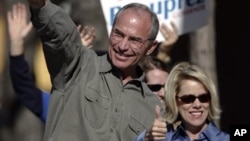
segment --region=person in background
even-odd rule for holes
[[[157,95],[161,102],[164,107],[166,106],[165,99],[165,84],[168,78],[171,68],[168,64],[169,63],[165,62],[156,56],[156,54],[155,54],[153,55],[152,55],[144,57],[140,64],[145,73],[145,81],[150,90],[156,95]],[[145,139],[145,140],[156,139],[154,138],[159,138],[160,135],[164,137],[161,138],[164,138],[167,131],[166,128],[166,123],[161,121],[163,120],[161,118],[159,123],[159,119],[155,119],[153,125],[152,129],[151,130],[150,129],[151,133],[148,133]],[[159,107],[157,106],[156,105],[155,112],[160,112]],[[167,52],[162,52],[163,55],[164,53],[167,57],[168,56]],[[166,45],[165,47],[169,48],[169,46],[168,44],[164,44]],[[168,42],[166,41],[166,43],[170,43]],[[165,107],[164,109],[161,110],[165,110]]]
[[[156,57],[154,56],[146,56],[148,57],[144,57],[140,64],[142,68],[145,73],[145,81],[150,90],[156,95],[158,96],[158,97],[161,101],[163,105],[165,105],[164,98],[165,93],[164,86],[170,72],[170,66],[169,66],[165,63]]]
[[[141,62],[142,69],[144,70],[145,74],[145,80],[149,87],[151,91],[152,91],[158,96],[162,103],[163,104],[165,103],[164,100],[165,91],[164,90],[165,81],[166,81],[171,68],[169,64],[170,64],[171,58],[169,54],[172,47],[177,41],[179,37],[178,35],[178,31],[176,26],[172,21],[169,27],[166,23],[162,23],[160,27],[160,31],[162,35],[164,38],[164,40],[158,43],[157,47],[151,55],[149,56],[144,57]]]
[[[165,98],[166,106],[165,121],[167,124],[167,133],[166,131],[159,123],[164,121],[159,112],[160,111],[156,112],[156,117],[158,123],[154,123],[151,130],[156,130],[150,133],[154,134],[154,140],[161,140],[170,141],[179,140],[186,141],[190,140],[191,141],[195,140],[204,141],[229,141],[229,134],[218,129],[215,124],[215,121],[219,120],[221,111],[219,101],[219,97],[214,83],[210,77],[199,67],[196,65],[191,64],[187,62],[181,62],[176,65],[171,71],[165,85],[165,92],[166,90]],[[147,139],[146,135],[148,131],[146,130],[137,137],[136,141],[142,141]],[[177,127],[174,126],[177,121],[182,121]],[[161,129],[165,130],[160,134]]]
[[[24,52],[24,48],[25,40],[33,27],[31,22],[28,19],[28,13],[27,9],[25,5],[21,3],[18,3],[13,5],[11,10],[7,12],[8,31],[10,39],[10,47],[9,51],[10,59],[10,74],[14,90],[21,102],[30,110],[44,122],[46,121],[47,112],[50,96],[48,92],[41,90],[37,88],[31,73],[30,73],[28,64],[25,59]],[[92,47],[92,43],[95,37],[94,27],[89,29],[86,25],[82,30],[79,24],[78,29],[80,33],[82,44],[89,47]]]

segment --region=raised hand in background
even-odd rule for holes
[[[28,19],[28,13],[26,5],[18,3],[13,5],[11,10],[7,12],[8,27],[8,31],[10,40],[10,50],[9,48],[10,56],[10,73],[15,93],[18,95],[22,103],[31,111],[36,115],[43,121],[45,122],[47,113],[48,102],[50,98],[49,94],[37,88],[34,79],[33,81],[33,76],[29,72],[29,67],[27,62],[24,58],[24,45],[25,39],[31,31],[32,27],[32,23]],[[93,27],[90,28],[86,26],[82,29],[79,24],[78,29],[80,33],[81,39],[83,45],[90,48],[95,38],[95,31]],[[40,63],[39,65],[41,65],[41,61]]]
[[[168,25],[164,24],[163,23],[160,27],[160,31],[164,38],[164,39],[165,40],[160,43],[158,52],[157,57],[158,58],[167,63],[167,62],[171,61],[169,60],[171,59],[169,54],[171,49],[173,45],[173,44],[177,42],[179,36],[178,35],[178,31],[176,26],[172,21],[171,23],[171,27],[173,28],[168,27]]]

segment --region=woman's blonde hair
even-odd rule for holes
[[[196,65],[191,64],[187,62],[181,62],[174,66],[169,75],[166,83],[165,84],[165,90],[166,92],[165,97],[166,107],[166,111],[165,115],[167,124],[168,123],[173,123],[180,119],[176,101],[176,97],[180,90],[180,82],[185,79],[194,80],[200,82],[205,88],[210,95],[211,97],[210,103],[209,107],[208,120],[212,121],[219,120],[221,111],[219,103],[219,98],[217,94],[216,88],[213,81],[212,80],[201,68]]]

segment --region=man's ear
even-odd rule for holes
[[[159,41],[155,40],[151,43],[152,44],[148,46],[148,49],[146,55],[150,55],[156,48],[158,46],[158,42]]]

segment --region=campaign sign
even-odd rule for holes
[[[202,27],[208,23],[209,13],[209,0],[101,0],[102,9],[104,14],[107,26],[108,31],[110,32],[111,31],[113,20],[114,22],[115,15],[121,7],[129,3],[131,3],[135,2],[144,4],[148,6],[152,11],[156,13],[159,19],[160,23],[166,23],[171,29],[170,22],[173,22],[177,27],[178,31],[178,35],[181,35],[190,32],[194,31]],[[159,36],[158,34],[157,38],[159,41],[164,39],[160,33],[159,31]]]

